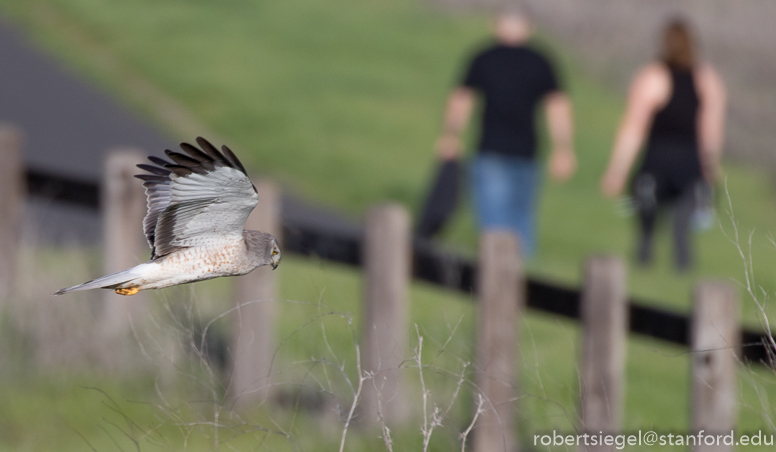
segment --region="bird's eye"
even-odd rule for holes
[[[273,250],[272,253],[273,256],[278,254],[278,251],[277,250]]]

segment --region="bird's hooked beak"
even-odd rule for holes
[[[274,270],[278,267],[279,263],[278,261],[273,261],[271,264],[273,270]]]

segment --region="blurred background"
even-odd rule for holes
[[[433,146],[440,131],[446,94],[461,78],[467,58],[489,41],[489,15],[496,3],[482,0],[315,1],[67,0],[0,0],[0,121],[20,128],[24,164],[33,171],[97,185],[108,150],[129,147],[154,155],[200,135],[230,146],[252,173],[275,180],[282,189],[284,214],[336,229],[358,231],[369,205],[388,200],[403,204],[417,218],[437,164]],[[275,376],[286,383],[274,398],[247,414],[236,414],[225,397],[232,282],[217,280],[149,295],[148,321],[127,340],[133,358],[104,365],[115,348],[102,341],[100,321],[106,302],[101,294],[82,293],[52,300],[50,292],[102,275],[102,223],[98,210],[55,202],[40,196],[26,200],[15,283],[4,300],[0,336],[0,451],[85,450],[337,450],[358,379],[355,360],[361,317],[362,271],[314,257],[287,255],[278,271]],[[529,0],[539,31],[534,44],[554,59],[574,106],[578,173],[568,184],[543,182],[536,257],[526,263],[528,275],[566,287],[580,287],[584,258],[595,253],[612,253],[630,261],[635,221],[597,189],[623,111],[628,81],[638,68],[655,57],[661,26],[679,13],[696,26],[702,56],[717,67],[729,90],[729,125],[724,157],[725,185],[718,187],[715,227],[696,235],[698,265],[689,273],[674,273],[667,234],[660,235],[654,267],[629,269],[628,292],[653,306],[688,315],[694,283],[706,276],[755,286],[762,302],[776,289],[774,153],[776,110],[774,30],[776,3],[700,1]],[[448,411],[428,450],[456,450],[474,412],[471,388],[458,382],[474,358],[474,295],[413,281],[408,318],[419,327],[406,330],[407,342],[416,350],[422,334],[432,401]],[[571,432],[579,423],[578,322],[529,310],[521,321],[519,433],[525,437],[555,428]],[[624,429],[688,430],[688,348],[642,336],[629,336]],[[765,367],[745,365],[739,371],[739,430],[770,429],[774,376]],[[438,240],[444,250],[473,259],[478,239],[467,195]],[[366,428],[350,431],[344,450],[384,450],[384,440]],[[421,450],[420,422],[392,428],[396,450]],[[762,315],[776,313],[768,304],[764,312],[741,290],[742,325],[762,330]],[[422,392],[416,368],[407,370],[410,389]],[[735,243],[733,224],[738,228],[741,253]],[[137,250],[137,262],[145,261],[147,250]]]

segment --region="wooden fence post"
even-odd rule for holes
[[[408,291],[410,276],[411,248],[410,215],[402,206],[393,203],[372,207],[366,215],[363,257],[364,279],[364,306],[362,364],[363,372],[374,372],[374,381],[366,381],[362,396],[362,407],[366,424],[374,425],[378,418],[378,402],[384,420],[391,425],[405,421],[409,407],[408,396],[402,385],[402,376],[398,366],[407,358],[408,312]]]
[[[729,434],[735,425],[737,407],[736,400],[736,379],[738,355],[740,350],[739,309],[736,291],[728,283],[715,281],[703,281],[696,286],[694,297],[694,311],[691,331],[692,369],[692,432],[699,432],[703,430],[705,434]],[[715,451],[732,451],[735,447],[723,445],[709,445],[704,442],[694,447],[696,452]]]
[[[255,270],[249,274],[236,278],[234,282],[234,301],[237,308],[233,315],[231,345],[232,371],[229,393],[236,410],[243,411],[254,409],[272,396],[271,368],[276,344],[275,329],[277,290],[276,275],[270,267],[266,266]],[[281,197],[279,188],[272,182],[263,180],[256,183],[259,201],[246,223],[245,228],[271,233],[282,243]]]
[[[148,260],[150,253],[143,231],[142,223],[146,210],[146,196],[141,181],[132,176],[140,172],[135,165],[144,161],[145,154],[140,150],[132,148],[117,148],[109,151],[105,160],[101,188],[101,205],[104,245],[104,275],[124,270]],[[133,296],[122,296],[105,290],[101,323],[105,338],[109,339],[104,345],[101,352],[103,364],[114,369],[123,369],[132,363],[123,364],[128,356],[124,353],[130,343],[130,318],[135,322],[142,321],[148,310],[147,294],[143,292]]]
[[[23,200],[25,196],[25,169],[22,157],[21,150],[23,140],[21,131],[16,127],[6,124],[0,124],[0,178],[0,302],[13,291],[15,280],[14,275],[23,207]]]
[[[624,382],[628,316],[626,270],[624,262],[620,258],[611,256],[594,256],[589,259],[586,266],[584,285],[581,302],[581,316],[583,324],[582,381],[581,405],[582,405],[582,431],[596,434],[601,431],[615,435],[620,430],[624,401]],[[595,446],[580,447],[582,451],[614,451],[614,446],[599,445]]]
[[[477,332],[476,362],[477,366],[476,380],[484,401],[483,410],[478,419],[474,439],[474,452],[514,451],[516,442],[514,432],[515,412],[516,361],[518,353],[517,340],[519,336],[518,314],[525,304],[525,283],[517,239],[511,232],[495,231],[483,234],[480,241],[478,282],[477,286],[479,318]]]

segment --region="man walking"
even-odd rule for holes
[[[560,88],[554,71],[548,60],[538,52],[527,46],[534,28],[523,10],[513,9],[498,15],[495,20],[494,31],[496,42],[476,55],[470,63],[464,79],[450,94],[445,113],[443,135],[437,140],[437,151],[444,160],[455,159],[461,153],[461,135],[468,125],[478,94],[484,99],[484,108],[478,152],[473,164],[472,179],[477,216],[481,230],[510,229],[520,238],[522,255],[531,256],[535,248],[534,239],[536,202],[541,176],[536,160],[537,144],[535,117],[536,107],[541,104],[544,108],[552,149],[548,163],[549,174],[555,179],[565,181],[576,171],[576,159],[572,142],[572,111],[569,99]]]

